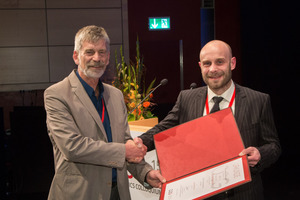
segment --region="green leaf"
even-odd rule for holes
[[[144,93],[144,97],[149,94],[149,93],[153,88],[154,82],[155,84],[156,79],[154,79],[150,84],[147,89],[145,95]]]
[[[135,121],[135,117],[134,114],[128,114],[128,121]]]
[[[152,111],[146,111],[144,114],[144,118],[147,119],[152,118],[155,116],[150,112]]]

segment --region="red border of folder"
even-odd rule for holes
[[[207,170],[239,158],[238,154],[245,148],[237,126],[234,117],[230,108],[227,108],[218,112],[190,121],[157,134],[154,137],[158,159],[162,175],[166,178],[167,182],[163,184],[160,199],[164,199],[166,185],[170,183],[195,174],[203,172]],[[196,198],[197,199],[206,198],[251,181],[251,176],[246,155],[242,157],[245,180]]]

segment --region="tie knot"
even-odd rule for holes
[[[214,98],[213,96],[213,100],[215,104],[219,104],[223,99],[223,97],[219,97],[215,96]]]

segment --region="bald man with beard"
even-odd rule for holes
[[[223,200],[227,199],[234,200],[260,200],[264,199],[262,182],[260,173],[267,167],[276,162],[281,153],[281,149],[278,136],[273,118],[271,104],[269,95],[236,84],[232,79],[232,72],[236,67],[236,58],[232,56],[232,51],[230,46],[225,42],[218,40],[214,40],[207,43],[200,51],[200,59],[199,64],[203,79],[207,86],[205,86],[191,90],[185,90],[180,92],[175,105],[165,118],[159,124],[140,136],[149,151],[155,149],[153,135],[178,125],[209,114],[214,105],[213,97],[222,97],[218,107],[222,110],[230,106],[235,117],[245,148],[239,155],[247,155],[248,161],[250,166],[252,182],[250,182],[209,198],[211,200]],[[232,101],[232,105],[228,105]]]

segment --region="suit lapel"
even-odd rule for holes
[[[107,138],[105,130],[100,117],[94,105],[83,87],[76,75],[75,70],[69,75],[69,79],[74,93],[78,98],[81,102],[84,107],[85,107],[92,117],[97,125],[98,125],[102,133],[106,139],[107,141]]]
[[[236,88],[235,107],[235,117],[237,124],[240,130],[242,127],[245,116],[244,112],[245,113],[247,113],[247,108],[249,107],[245,105],[247,105],[247,99],[242,87],[237,84],[235,84]],[[194,105],[196,105],[196,118],[204,116],[203,115],[203,113],[205,108],[205,104],[207,93],[207,87],[208,86],[199,88],[199,90],[198,94],[194,100]]]
[[[240,130],[241,130],[243,123],[245,115],[245,113],[249,112],[247,111],[247,107],[248,109],[246,95],[242,89],[242,87],[237,84],[234,85],[236,85],[235,110],[235,118],[238,126]]]
[[[111,127],[111,132],[113,140],[113,141],[117,141],[117,139],[118,135],[114,135],[115,132],[116,134],[115,128],[116,127],[111,125],[118,124],[114,121],[116,120],[114,116],[115,116],[114,113],[118,113],[114,110],[115,108],[111,102],[116,102],[110,98],[113,98],[110,95],[109,88],[104,84],[103,83],[104,91],[103,96],[105,103],[108,114]]]
[[[203,116],[204,108],[205,108],[205,104],[207,93],[207,87],[208,86],[199,88],[199,91],[195,99],[194,100],[194,105],[196,105],[196,117],[194,118],[198,118]]]

